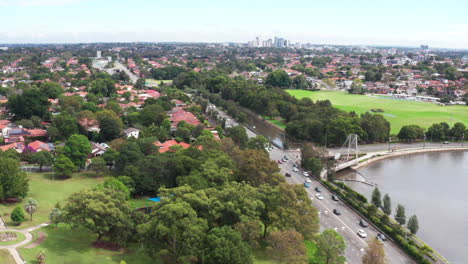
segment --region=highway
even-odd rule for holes
[[[310,188],[305,188],[313,204],[319,211],[320,225],[321,231],[325,229],[334,229],[344,237],[347,246],[344,254],[348,264],[357,264],[362,263],[363,252],[367,246],[367,241],[375,237],[378,233],[376,229],[371,226],[364,228],[360,227],[359,222],[360,218],[359,215],[341,201],[336,202],[331,199],[331,193],[320,183],[313,178]],[[269,151],[270,158],[276,162],[287,155],[289,159],[286,163],[278,164],[284,176],[286,172],[291,173],[292,177],[286,177],[287,181],[292,184],[299,184],[303,185],[305,180],[302,169],[297,172],[292,171],[294,162],[300,163],[297,157],[297,152],[283,150],[273,147],[273,150]],[[384,244],[385,251],[389,264],[408,264],[415,262],[393,243],[387,240]],[[231,126],[240,125],[222,110],[216,107],[216,111],[218,111],[219,115],[227,119]],[[317,192],[313,189],[319,185],[324,200],[318,200],[315,196]],[[367,238],[362,238],[357,235],[358,229],[363,229],[367,234]],[[249,138],[258,135],[246,128]],[[338,216],[333,213],[333,209],[338,209],[342,214]]]
[[[427,143],[420,142],[415,143],[392,143],[389,145],[388,143],[378,144],[374,144],[358,145],[358,149],[360,153],[378,152],[392,150],[418,149],[430,148],[434,149],[435,148],[451,148],[468,147],[468,143],[466,142],[463,143],[459,142],[454,143],[444,144],[440,142],[425,142]],[[328,149],[330,152],[343,154],[347,152],[347,147],[341,148],[330,148]]]

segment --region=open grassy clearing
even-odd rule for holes
[[[90,263],[113,264],[117,264],[123,260],[130,264],[159,264],[160,262],[149,257],[144,253],[140,245],[131,245],[128,249],[119,251],[114,251],[96,248],[91,245],[96,240],[96,236],[87,230],[79,228],[75,229],[71,228],[67,225],[63,224],[56,229],[54,225],[39,229],[47,234],[47,238],[41,244],[34,248],[30,249],[23,248],[19,249],[21,256],[29,263],[34,263],[36,255],[39,250],[44,250],[47,264],[86,264]]]
[[[401,127],[405,125],[416,124],[427,129],[432,123],[445,122],[452,125],[456,122],[461,122],[468,125],[468,106],[459,105],[455,106],[441,106],[431,103],[406,101],[389,99],[384,96],[379,96],[379,98],[361,95],[355,95],[344,92],[330,91],[315,91],[293,90],[287,90],[288,93],[299,99],[306,97],[316,100],[330,100],[336,108],[346,111],[354,111],[359,114],[363,113],[372,109],[383,109],[385,118],[391,123],[391,133],[398,133]]]
[[[9,241],[0,241],[0,245],[3,246],[16,244],[26,239],[25,235],[22,233],[18,232],[6,231],[2,231],[4,232],[0,232],[1,233],[7,233],[5,232],[11,233],[15,233],[16,237],[16,239]]]
[[[28,196],[19,203],[7,204],[0,204],[0,212],[7,226],[20,229],[34,226],[49,221],[48,217],[51,211],[59,201],[63,207],[66,200],[71,194],[87,188],[91,188],[104,181],[104,178],[96,178],[94,172],[84,172],[82,173],[75,173],[70,179],[52,179],[52,173],[32,173],[28,174],[30,181],[29,180],[30,190]],[[38,203],[38,207],[36,211],[33,215],[33,221],[30,221],[29,215],[26,214],[26,221],[24,222],[18,227],[14,225],[9,216],[12,210],[17,206],[19,206],[23,208],[27,198],[34,198]]]
[[[0,249],[0,263],[5,264],[16,264],[16,263],[11,255],[7,249]]]

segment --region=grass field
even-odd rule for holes
[[[0,263],[5,264],[16,264],[16,263],[11,255],[7,249],[0,249]]]
[[[287,90],[288,93],[299,99],[306,97],[316,100],[330,100],[336,108],[346,111],[354,111],[359,114],[378,108],[385,110],[383,114],[387,120],[391,123],[391,133],[398,133],[401,127],[405,125],[416,124],[427,129],[432,123],[445,122],[452,125],[456,122],[461,122],[468,126],[468,106],[459,105],[455,106],[440,106],[432,103],[416,102],[398,100],[394,100],[383,97],[378,98],[361,95],[355,95],[344,92],[330,91],[321,91]]]
[[[103,178],[94,178],[95,172],[85,173],[77,173],[72,176],[72,178],[63,180],[52,180],[52,173],[33,173],[29,174],[29,180],[30,190],[28,195],[22,202],[14,204],[0,204],[0,212],[7,225],[14,228],[25,228],[40,224],[49,221],[48,217],[51,211],[57,202],[60,202],[62,206],[64,205],[66,200],[70,194],[77,192],[81,190],[95,186],[103,181]],[[17,227],[12,223],[9,215],[16,206],[21,206],[24,210],[24,205],[28,197],[35,199],[38,203],[37,211],[33,215],[33,220],[31,222],[28,214],[26,218],[27,220]]]
[[[284,120],[280,119],[273,119],[269,117],[264,117],[265,119],[266,120],[271,123],[283,129],[287,128],[286,127],[286,124]]]
[[[96,236],[85,229],[73,229],[66,225],[59,225],[58,229],[52,226],[41,228],[40,231],[45,232],[47,236],[43,243],[34,248],[30,249],[23,248],[18,250],[22,257],[29,263],[34,263],[36,255],[39,250],[44,250],[46,257],[46,263],[51,264],[86,264],[90,263],[111,264],[118,264],[123,260],[130,264],[160,264],[160,262],[154,260],[149,257],[142,251],[141,246],[137,245],[130,246],[127,251],[113,251],[95,248],[91,244],[96,240]]]

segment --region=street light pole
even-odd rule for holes
[[[390,152],[390,147],[391,139],[393,138],[389,137],[388,146],[388,152]]]

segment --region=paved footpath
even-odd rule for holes
[[[26,238],[22,241],[15,244],[11,245],[0,246],[0,249],[7,249],[17,264],[24,264],[25,262],[22,258],[17,250],[17,248],[21,247],[31,242],[33,237],[31,233],[33,231],[40,228],[44,227],[48,225],[48,223],[45,223],[25,229],[19,229],[7,228],[4,222],[2,217],[0,217],[0,232],[11,231],[15,232],[19,232],[25,235]]]

